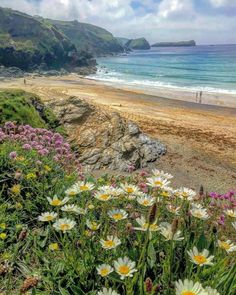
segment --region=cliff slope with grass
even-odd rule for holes
[[[87,65],[91,56],[83,52],[78,53],[76,47],[71,40],[58,29],[49,22],[40,18],[36,18],[20,12],[5,8],[0,8],[0,65],[7,67],[15,66],[23,70],[32,70],[40,66],[47,68],[55,68],[81,66]]]
[[[76,47],[79,52],[83,52],[85,51],[97,56],[106,54],[119,53],[124,51],[123,47],[111,33],[104,29],[100,27],[89,24],[76,21],[69,21],[47,20],[54,26],[61,31],[74,43]]]

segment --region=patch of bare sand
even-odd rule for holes
[[[222,191],[236,187],[236,109],[219,107],[215,106],[203,105],[144,94],[115,88],[84,79],[79,79],[73,75],[61,78],[36,78],[27,80],[28,85],[25,88],[21,80],[22,79],[1,83],[0,88],[21,88],[35,93],[41,96],[45,101],[66,97],[69,95],[75,95],[85,99],[99,106],[107,111],[117,111],[130,120],[137,122],[140,126],[142,130],[151,136],[159,139],[167,145],[168,151],[166,155],[159,160],[158,167],[175,175],[175,185],[183,185],[197,189],[202,184],[209,190],[214,190]]]

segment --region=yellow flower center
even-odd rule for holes
[[[86,185],[81,185],[80,188],[81,191],[85,191],[89,189],[90,188]]]
[[[164,191],[163,193],[162,191],[161,195],[164,197],[168,197],[169,195],[169,193]]]
[[[194,292],[190,291],[185,291],[180,294],[182,295],[198,295]]]
[[[156,181],[153,183],[157,186],[162,186],[163,183],[160,181]]]
[[[68,224],[61,224],[60,227],[61,230],[64,231],[70,229],[70,225]]]
[[[123,217],[124,216],[120,213],[115,213],[117,214],[113,214],[112,217],[116,220],[121,220]]]
[[[70,193],[69,191],[69,196],[73,197],[77,194],[76,193],[75,191],[71,191]]]
[[[127,275],[130,271],[130,269],[127,265],[123,265],[119,267],[119,272],[123,275]]]
[[[104,194],[100,196],[100,199],[105,200],[106,200],[110,197],[108,196],[110,195]]]
[[[204,264],[207,260],[205,256],[201,255],[196,255],[195,257],[194,255],[194,260],[199,264]]]
[[[134,189],[130,187],[127,187],[126,189],[127,193],[133,193],[134,191]]]
[[[115,245],[114,241],[110,240],[106,240],[108,241],[105,241],[104,245],[106,245],[104,246],[110,248],[115,246]]]
[[[91,224],[91,228],[90,226],[91,230],[95,230],[94,231],[98,229],[98,227],[97,223],[93,222]]]
[[[49,245],[50,250],[56,251],[54,250],[59,250],[59,247],[57,243],[53,243]]]
[[[106,268],[104,268],[100,270],[101,276],[106,276],[109,272],[110,271]]]
[[[200,218],[204,217],[203,216],[203,214],[201,212],[197,211],[198,212],[194,212],[194,216]]]
[[[182,196],[185,198],[189,197],[188,196],[188,193],[184,192],[182,192]]]
[[[230,249],[230,245],[226,242],[220,242],[220,246],[224,249],[226,250]]]
[[[54,217],[51,215],[49,215],[45,217],[45,220],[49,221],[53,220]]]
[[[228,216],[231,217],[236,217],[236,213],[235,215],[233,212],[228,212]]]
[[[148,200],[144,200],[143,203],[143,205],[149,205],[149,201]]]
[[[151,224],[150,226],[150,230],[155,230],[159,227],[155,224]]]
[[[57,206],[61,205],[62,201],[58,199],[54,199],[53,201],[52,199],[51,205],[56,206]]]
[[[21,190],[21,186],[19,185],[15,185],[11,188],[11,192],[14,194],[19,194]]]

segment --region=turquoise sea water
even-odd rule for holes
[[[99,66],[96,74],[91,76],[92,79],[100,80],[122,85],[127,85],[139,88],[151,88],[153,89],[161,87],[176,88],[194,90],[200,90],[212,92],[231,93],[236,94],[236,45],[216,45],[212,46],[154,48],[146,51],[136,51],[127,55],[99,58],[97,60]]]

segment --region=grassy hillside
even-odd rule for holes
[[[0,123],[1,125],[8,121],[14,121],[20,124],[28,124],[34,127],[49,128],[55,129],[60,126],[58,121],[50,109],[46,108],[41,102],[39,97],[37,95],[33,94],[20,90],[15,90],[1,91],[0,89]]]
[[[42,64],[46,64],[50,68],[58,68],[65,65],[72,65],[76,63],[77,57],[76,49],[73,43],[60,31],[49,23],[20,12],[5,8],[0,8],[0,65],[9,66],[15,66],[25,70],[34,68]]]
[[[75,45],[78,51],[86,51],[91,53],[95,55],[100,55],[112,53],[116,53],[123,52],[123,48],[116,39],[111,33],[104,29],[90,24],[82,23],[75,21],[68,21],[46,20],[54,25],[57,29],[61,30]]]
[[[146,39],[144,38],[139,38],[137,39],[132,39],[128,41],[125,45],[127,48],[137,50],[145,50],[150,49],[150,45]]]

